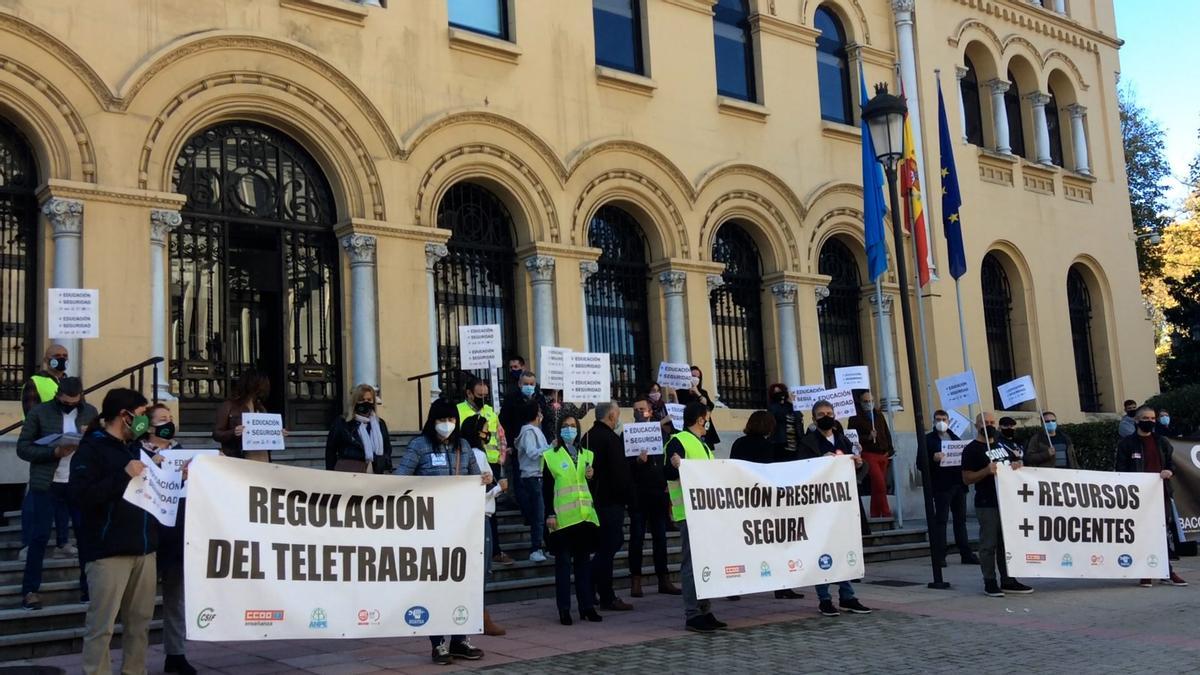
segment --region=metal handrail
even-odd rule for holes
[[[417,428],[419,432],[423,427],[423,415],[424,411],[423,396],[423,390],[421,385],[421,381],[430,377],[444,375],[454,373],[461,373],[470,376],[469,372],[459,368],[450,368],[417,375],[407,378],[407,381],[416,383],[418,398],[418,404],[417,408],[418,416],[418,423]]]
[[[84,389],[82,394],[87,395],[123,378],[129,376],[129,387],[138,391],[143,391],[145,383],[145,369],[149,367],[152,371],[151,378],[151,398],[153,403],[158,403],[158,365],[164,361],[164,357],[153,357],[128,367],[119,372]],[[0,430],[1,437],[21,427],[25,421],[22,419]]]

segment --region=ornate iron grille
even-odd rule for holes
[[[723,275],[724,285],[710,292],[710,307],[714,326],[717,380],[719,396],[728,406],[736,408],[758,408],[766,405],[766,378],[763,352],[761,259],[754,241],[740,225],[730,222],[721,226],[714,241],[712,259],[726,265]]]
[[[829,296],[818,304],[818,315],[825,383],[827,387],[835,381],[834,370],[839,367],[863,365],[863,357],[860,308],[861,295],[859,269],[856,259],[844,243],[836,239],[832,239],[825,243],[819,257],[818,266],[819,274],[830,275]]]
[[[614,397],[621,405],[631,405],[640,393],[645,391],[655,375],[651,372],[650,358],[647,280],[649,273],[646,257],[646,243],[639,225],[629,213],[615,206],[602,206],[592,220],[588,232],[589,245],[603,251],[598,261],[598,271],[587,280],[585,290],[589,344],[592,351],[609,352]]]
[[[289,429],[322,430],[340,409],[341,376],[337,242],[332,231],[335,207],[330,187],[314,160],[299,145],[276,130],[252,123],[231,123],[215,126],[192,138],[175,161],[174,188],[188,197],[181,225],[170,239],[172,336],[171,385],[180,399],[184,426],[199,429],[211,424],[212,414],[245,368],[253,367],[268,374],[273,387],[268,407],[282,411]]]
[[[1075,266],[1069,270],[1067,284],[1068,304],[1077,381],[1080,399],[1081,410],[1085,412],[1099,412],[1101,408],[1101,398],[1095,370],[1091,329],[1092,310],[1088,285],[1082,274]]]
[[[35,193],[38,181],[36,165],[29,144],[17,129],[0,117],[0,400],[19,400],[24,381],[32,374],[36,363],[36,315],[38,303],[37,285],[35,281],[37,254],[37,203]]]
[[[985,329],[995,409],[999,410],[1003,409],[1000,397],[995,387],[1015,379],[1016,372],[1012,336],[1012,296],[1008,276],[1000,262],[993,254],[987,254],[984,258],[981,267],[982,298],[985,324]]]
[[[500,324],[505,355],[511,354],[515,334],[514,283],[515,254],[512,219],[507,208],[491,191],[472,183],[459,183],[448,189],[438,208],[438,227],[453,232],[447,244],[448,255],[435,264],[434,273],[438,328],[438,368],[449,372],[441,377],[441,390],[452,397],[461,397],[466,378],[457,370],[460,363],[458,326]],[[487,372],[477,371],[476,376],[487,377]],[[505,364],[494,364],[498,368]]]

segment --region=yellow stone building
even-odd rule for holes
[[[962,190],[967,273],[960,279],[971,360],[984,395],[1003,379],[1031,373],[1046,405],[1067,421],[1118,410],[1124,398],[1142,399],[1157,389],[1151,330],[1139,292],[1117,107],[1118,40],[1111,0],[366,0],[0,0],[0,224],[5,265],[0,296],[4,420],[19,418],[18,388],[47,345],[46,290],[55,286],[99,289],[101,337],[72,343],[71,367],[90,384],[154,354],[167,358],[163,391],[178,399],[186,427],[204,428],[241,369],[254,364],[273,379],[272,404],[294,429],[322,430],[360,380],[379,385],[394,429],[416,426],[417,388],[407,378],[456,365],[458,324],[500,323],[507,351],[525,354],[534,370],[542,344],[612,353],[615,393],[626,400],[655,378],[660,360],[689,361],[705,370],[705,386],[728,407],[716,420],[731,431],[776,380],[795,385],[832,382],[832,367],[865,363],[900,380],[881,396],[904,406],[908,389],[894,267],[885,278],[883,351],[878,348],[863,249],[859,68],[869,83],[903,81],[916,118],[936,279],[923,300],[933,377],[962,370],[956,303],[940,223],[937,103],[940,70]]]

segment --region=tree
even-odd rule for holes
[[[1165,389],[1169,390],[1195,383],[1196,373],[1200,371],[1200,269],[1189,273],[1181,279],[1170,277],[1163,279],[1167,293],[1175,300],[1175,305],[1164,309],[1163,315],[1170,328],[1170,351],[1160,357],[1160,377]]]
[[[1167,208],[1165,180],[1170,176],[1170,167],[1164,154],[1165,138],[1161,128],[1135,100],[1133,92],[1128,88],[1122,88],[1119,93],[1119,108],[1134,235],[1162,232],[1172,219],[1166,214]],[[1162,255],[1145,237],[1136,242],[1139,270],[1144,288],[1162,275]]]

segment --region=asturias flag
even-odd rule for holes
[[[863,213],[865,245],[868,261],[868,277],[872,283],[886,272],[888,264],[884,216],[887,210],[883,190],[884,181],[882,168],[876,157],[868,123],[864,119],[861,123],[862,143],[863,198],[864,200]],[[860,61],[860,84],[861,100],[865,103],[869,98]]]
[[[962,202],[953,154],[953,146],[939,80],[938,106],[939,128],[940,167],[942,195],[942,215],[951,277],[958,279],[967,272],[967,264],[964,250],[960,212]]]
[[[925,287],[931,279],[931,272],[929,262],[929,253],[917,159],[910,116],[906,114],[904,126],[904,141],[905,153],[901,168],[901,179],[906,211],[906,226],[911,223],[912,233],[915,238],[917,253],[917,263],[921,288]]]

